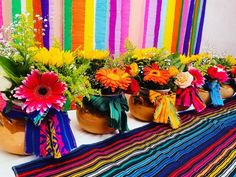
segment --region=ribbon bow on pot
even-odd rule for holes
[[[66,100],[64,93],[66,89],[66,84],[60,81],[57,74],[53,72],[46,72],[42,74],[37,70],[33,70],[22,82],[23,84],[13,90],[15,91],[14,97],[22,101],[21,106],[12,106],[9,111],[6,106],[3,112],[6,117],[13,119],[17,119],[21,118],[26,119],[25,144],[25,152],[29,154],[34,154],[38,156],[46,157],[51,156],[55,158],[59,158],[69,152],[76,147],[76,143],[70,126],[70,121],[68,116],[66,112],[62,111],[62,108]]]
[[[167,124],[170,123],[170,126],[174,129],[175,129],[179,128],[180,124],[180,121],[178,116],[177,111],[175,107],[175,98],[176,98],[175,94],[162,94],[159,92],[152,90],[150,90],[149,95],[150,101],[154,104],[155,108],[154,117],[153,121],[157,123],[163,123]]]
[[[205,103],[204,103],[200,97],[198,92],[197,87],[201,87],[204,83],[204,78],[200,72],[200,71],[195,68],[191,67],[190,67],[188,71],[179,73],[176,77],[175,84],[179,87],[176,91],[176,105],[179,106],[183,106],[187,108],[188,108],[192,105],[193,105],[196,111],[199,112],[203,111],[206,107]]]
[[[120,94],[119,95],[109,96],[91,96],[89,100],[85,98],[83,99],[84,104],[93,106],[95,108],[102,112],[107,113],[109,113],[109,126],[112,128],[117,129],[121,132],[123,132],[129,130],[128,128],[127,121],[127,116],[125,111],[127,111],[129,110],[128,106],[127,101],[124,95]]]
[[[228,80],[228,76],[226,71],[224,67],[221,65],[217,65],[215,66],[209,67],[207,70],[208,77],[209,77],[208,81],[205,86],[206,86],[206,89],[210,92],[211,104],[214,106],[222,106],[224,105],[223,100],[220,93],[220,83],[226,82]]]

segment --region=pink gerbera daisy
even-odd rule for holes
[[[29,113],[36,111],[36,110],[41,112],[39,113],[42,114],[50,108],[54,108],[59,111],[62,107],[64,104],[66,100],[65,96],[63,95],[66,89],[66,85],[62,82],[58,80],[58,75],[53,72],[46,72],[42,74],[40,74],[38,70],[33,70],[30,75],[29,73],[26,78],[22,81],[23,85],[20,86],[15,89],[15,93],[14,96],[19,99],[25,99],[25,101],[22,107],[22,110],[26,108],[26,112]]]
[[[205,79],[199,70],[193,67],[190,67],[188,70],[188,71],[194,78],[193,82],[192,80],[192,85],[193,85],[197,87],[202,87],[204,85],[205,81]]]

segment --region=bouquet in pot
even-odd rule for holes
[[[200,54],[200,55],[204,56],[204,57],[197,59],[193,64],[195,67],[199,69],[204,76],[204,77],[206,81],[204,85],[203,84],[203,88],[209,92],[210,100],[211,105],[216,106],[224,106],[223,99],[221,91],[223,91],[224,84],[227,83],[228,79],[229,72],[231,65],[228,59],[224,58],[214,57],[212,57],[208,55]]]
[[[20,15],[17,21],[12,24],[7,30],[3,31],[4,37],[1,42],[2,47],[0,51],[0,63],[2,75],[1,80],[5,81],[4,88],[1,88],[1,104],[1,111],[3,115],[9,119],[23,119],[26,121],[25,140],[25,153],[45,157],[51,156],[55,158],[59,158],[69,152],[76,147],[76,143],[70,127],[70,120],[66,112],[69,107],[71,100],[80,101],[77,96],[88,96],[94,92],[89,83],[87,77],[83,75],[88,66],[84,64],[77,68],[74,59],[74,54],[60,49],[57,42],[54,47],[49,49],[37,47],[38,45],[34,39],[34,30],[31,26],[32,22],[28,20],[26,16]]]
[[[181,106],[188,108],[192,105],[197,112],[199,112],[203,111],[206,107],[205,103],[203,101],[199,95],[198,89],[203,87],[205,83],[205,79],[202,74],[201,71],[194,67],[194,63],[197,59],[198,61],[201,59],[205,57],[205,55],[201,54],[200,55],[196,55],[188,56],[180,55],[180,59],[183,64],[187,64],[184,70],[184,72],[180,72],[176,77],[175,84],[179,87],[176,91],[177,98],[176,101],[176,105]]]
[[[178,54],[169,54],[166,50],[162,49],[152,48],[147,48],[145,49],[134,49],[132,50],[128,49],[127,53],[123,56],[123,60],[125,64],[129,67],[130,65],[137,64],[139,69],[139,73],[135,78],[138,82],[140,87],[139,94],[137,97],[140,102],[145,105],[149,105],[154,108],[154,114],[150,116],[147,115],[147,117],[152,117],[153,121],[157,123],[170,123],[171,127],[175,129],[179,127],[180,123],[175,106],[175,94],[176,86],[174,83],[175,76],[185,67],[181,64],[179,59]]]
[[[125,69],[122,65],[118,60],[113,60],[110,56],[104,55],[108,53],[105,51],[89,51],[90,55],[84,55],[83,59],[87,59],[89,61],[91,68],[84,73],[89,76],[92,88],[99,90],[101,94],[91,95],[89,99],[85,97],[83,100],[84,106],[87,107],[93,108],[102,113],[107,114],[109,127],[119,130],[119,132],[123,132],[128,130],[127,121],[127,116],[125,111],[128,111],[128,107],[126,98],[123,94],[129,90],[132,83],[131,76]],[[97,53],[103,54],[98,58]],[[84,53],[86,54],[86,50]],[[103,60],[103,64],[101,64]]]

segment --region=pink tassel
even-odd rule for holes
[[[198,92],[196,88],[192,86],[189,87],[184,89],[177,89],[176,94],[177,95],[176,100],[176,105],[180,106],[184,106],[188,108],[193,104],[194,107],[197,112],[199,112],[203,111],[206,107],[206,106],[201,99],[198,94]]]

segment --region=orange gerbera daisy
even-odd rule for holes
[[[169,71],[167,70],[160,70],[158,65],[154,63],[150,66],[152,67],[148,66],[144,67],[144,81],[154,81],[152,82],[157,83],[161,85],[167,84],[168,81],[171,76],[170,75]]]
[[[107,67],[106,69],[102,69],[98,70],[95,77],[99,82],[105,86],[105,88],[109,88],[109,86],[112,90],[112,92],[116,92],[114,91],[118,88],[125,90],[129,87],[129,85],[131,82],[131,78],[129,78],[130,75],[126,72],[120,69],[116,68],[108,69]]]

